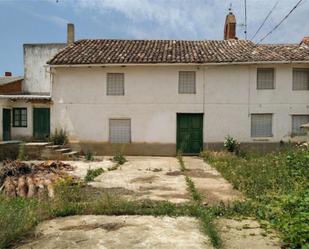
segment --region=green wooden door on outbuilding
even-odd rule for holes
[[[3,119],[2,123],[3,129],[3,141],[6,141],[11,140],[11,109],[5,109],[4,107],[3,112]]]
[[[34,108],[33,111],[33,135],[35,140],[38,140],[43,141],[48,139],[50,135],[50,109],[48,108]]]
[[[178,113],[177,116],[177,151],[181,151],[185,154],[196,154],[200,153],[203,149],[203,114],[189,113]]]

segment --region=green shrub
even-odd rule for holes
[[[12,242],[16,241],[17,239],[21,239],[21,236],[25,235],[33,230],[35,226],[39,220],[38,215],[36,211],[39,208],[38,203],[36,200],[20,198],[8,198],[0,195],[0,222],[1,226],[0,233],[0,248],[6,248],[10,246]]]
[[[88,150],[85,155],[85,160],[89,161],[93,161],[94,159],[93,153],[89,150]]]
[[[239,144],[236,139],[235,139],[229,135],[226,138],[225,136],[224,146],[228,151],[234,153],[232,152],[237,152],[239,149]]]
[[[126,161],[127,163],[127,160],[124,155],[120,152],[117,152],[115,156],[113,157],[113,161],[117,163],[119,165],[123,165]]]
[[[104,172],[103,168],[100,168],[96,169],[89,169],[87,170],[87,174],[84,179],[86,182],[93,181],[95,177],[96,177],[102,174],[103,172],[104,174]]]
[[[62,129],[62,128],[59,130],[56,128],[53,134],[51,134],[50,141],[55,145],[64,145],[68,143],[68,136],[66,130]]]

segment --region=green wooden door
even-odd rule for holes
[[[3,141],[7,141],[11,139],[11,110],[9,109],[3,109],[3,125],[2,123],[3,127]]]
[[[203,114],[177,114],[177,151],[181,150],[184,154],[197,154],[203,150]]]
[[[33,133],[34,139],[43,141],[48,139],[50,135],[50,109],[48,108],[34,108],[33,111]]]

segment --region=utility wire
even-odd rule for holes
[[[304,0],[299,0],[297,3],[289,12],[277,25],[262,38],[261,38],[257,44],[261,43],[263,41],[278,28],[297,8],[301,3]]]
[[[273,7],[269,12],[262,23],[259,27],[255,33],[252,37],[251,40],[253,40],[262,28],[275,9],[279,3],[279,0],[278,0]]]

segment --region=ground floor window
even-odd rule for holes
[[[112,143],[129,143],[131,140],[131,120],[129,119],[110,119],[109,122],[109,141]]]
[[[13,127],[27,127],[27,108],[13,108]]]
[[[273,135],[272,132],[272,114],[251,114],[251,137],[270,137]]]
[[[304,129],[300,127],[303,125],[309,123],[309,115],[292,115],[292,134],[295,135],[305,135],[306,133]]]

